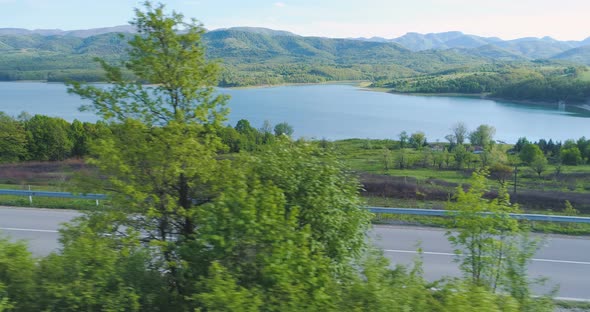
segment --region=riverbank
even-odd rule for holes
[[[401,92],[397,91],[387,88],[375,88],[367,87],[367,89],[373,90],[379,92],[383,92],[400,95],[418,96],[431,97],[457,97],[479,99],[518,104],[532,105],[549,106],[555,106],[560,105],[556,102],[537,101],[527,100],[523,100],[509,99],[497,97],[493,97],[488,94],[490,93],[474,93],[476,94],[468,93],[423,93]],[[573,106],[585,109],[590,111],[590,105],[567,104],[565,105]]]
[[[361,80],[339,80],[337,81],[333,81],[302,83],[288,83],[272,84],[254,85],[244,86],[230,87],[220,86],[218,87],[223,89],[238,90],[245,90],[252,89],[269,88],[289,86],[302,86],[325,85],[350,85],[361,88],[367,88],[371,85],[371,81]]]

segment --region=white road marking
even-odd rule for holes
[[[456,254],[452,253],[437,252],[433,252],[423,251],[422,252],[407,250],[387,250],[386,248],[385,252],[404,253],[409,253],[416,254],[420,253],[421,254],[436,255],[453,256]]]
[[[52,233],[58,233],[58,231],[56,230],[51,230],[33,229],[15,228],[1,228],[0,226],[0,230],[11,231],[18,231],[29,232],[33,232]]]
[[[454,256],[456,255],[453,253],[438,252],[434,252],[422,251],[422,252],[407,250],[402,250],[386,249],[385,252],[402,253],[420,254],[431,255]],[[533,258],[532,261],[541,262],[559,263],[568,264],[573,264],[590,265],[590,262],[581,261],[561,260],[547,259],[537,258]]]

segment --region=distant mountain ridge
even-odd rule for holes
[[[66,31],[58,29],[39,29],[31,30],[20,28],[0,28],[0,35],[30,35],[53,36],[69,36],[81,38],[85,38],[97,35],[105,34],[110,33],[135,33],[135,27],[130,25],[120,25],[120,26],[97,28],[90,29],[72,30]]]
[[[495,37],[484,37],[467,34],[457,31],[423,34],[417,33],[408,33],[400,37],[391,39],[378,38],[374,39],[359,38],[360,40],[386,42],[395,42],[413,51],[458,49],[464,53],[472,55],[485,56],[495,58],[499,55],[499,59],[528,59],[532,60],[537,59],[559,59],[577,62],[583,60],[590,59],[590,55],[586,56],[580,56],[579,53],[586,53],[586,49],[577,49],[577,48],[590,45],[590,37],[580,41],[560,41],[547,36],[542,38],[528,37],[509,40],[505,40]],[[566,51],[576,49],[577,53],[571,52],[572,57],[569,57],[570,53],[566,53]],[[590,65],[590,62],[586,61],[584,63]]]
[[[526,63],[538,59],[560,62],[572,62],[590,65],[590,38],[582,41],[559,41],[548,37],[540,38],[524,38],[506,41],[493,37],[482,37],[455,32],[428,34],[409,33],[396,39],[374,38],[333,38],[302,36],[289,32],[256,27],[236,27],[206,31],[202,41],[207,46],[207,56],[212,59],[222,59],[223,63],[241,73],[255,71],[257,81],[276,81],[276,77],[308,82],[310,75],[318,79],[354,80],[383,78],[438,73],[456,68],[473,67],[500,62]],[[125,59],[128,47],[127,40],[135,31],[132,26],[117,26],[104,28],[65,31],[59,30],[31,30],[12,28],[0,28],[0,80],[63,79],[72,78],[82,80],[96,79],[101,72],[93,59],[98,56],[109,61]],[[267,74],[270,68],[273,72],[272,76]]]

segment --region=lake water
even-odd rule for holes
[[[471,130],[482,124],[488,124],[497,128],[496,139],[512,143],[524,136],[532,140],[543,138],[563,141],[570,138],[590,137],[590,111],[568,106],[560,110],[558,105],[528,105],[472,98],[453,97],[411,96],[368,91],[351,85],[331,85],[280,86],[276,87],[244,89],[219,89],[231,96],[229,121],[233,126],[241,118],[249,119],[253,126],[258,127],[266,120],[276,123],[285,121],[294,127],[296,137],[337,139],[352,138],[396,138],[401,131],[413,132],[423,131],[430,142],[443,141],[451,126],[462,120]],[[33,114],[42,114],[61,117],[69,121],[76,119],[84,121],[94,121],[98,118],[91,113],[77,111],[82,102],[77,96],[67,94],[65,85],[33,82],[0,82],[0,110],[14,117],[24,111]]]

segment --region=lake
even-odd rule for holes
[[[396,138],[401,131],[413,132],[423,131],[430,142],[443,141],[451,126],[461,120],[471,130],[482,124],[488,124],[497,128],[496,139],[512,143],[524,136],[531,140],[543,138],[561,141],[572,138],[576,139],[582,136],[590,137],[590,112],[570,105],[561,109],[557,105],[532,105],[462,97],[414,96],[375,92],[345,84],[285,86],[243,89],[218,89],[223,93],[231,95],[229,106],[231,110],[229,121],[233,126],[240,119],[247,119],[257,128],[267,119],[273,123],[286,122],[294,127],[296,137],[337,139],[354,138]],[[67,94],[64,84],[33,82],[0,82],[0,110],[14,117],[24,111],[28,113],[62,117],[67,120],[95,121],[97,117],[88,112],[79,112],[78,108],[82,102],[79,97]]]

